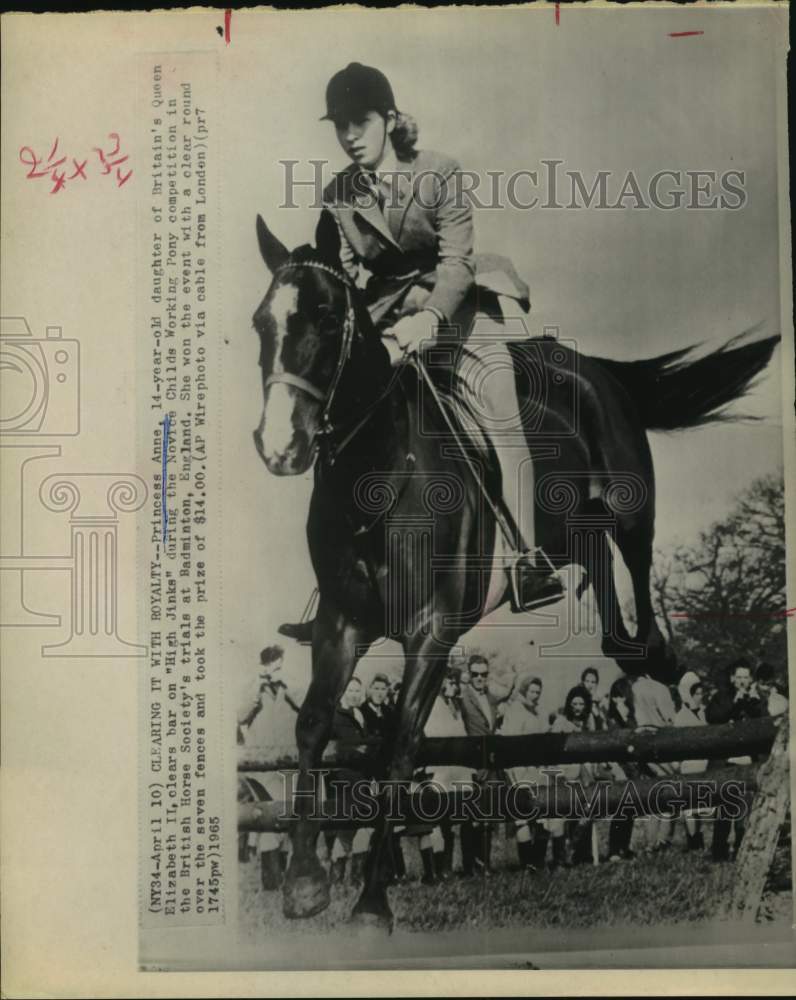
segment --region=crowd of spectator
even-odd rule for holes
[[[542,678],[512,670],[509,678],[492,679],[488,657],[474,653],[462,670],[449,669],[425,727],[425,736],[531,735],[548,732],[561,734],[618,729],[647,733],[661,727],[692,727],[783,714],[789,703],[775,681],[775,670],[763,662],[755,670],[745,658],[730,663],[720,684],[713,685],[689,668],[671,689],[646,674],[635,677],[621,675],[603,692],[598,669],[589,665],[556,710],[546,709]],[[543,868],[629,860],[640,851],[659,853],[673,849],[679,824],[683,827],[682,847],[687,851],[707,850],[705,833],[711,832],[710,852],[714,862],[729,861],[736,853],[744,832],[742,820],[727,819],[711,807],[608,820],[607,852],[601,850],[596,821],[583,817],[518,820],[506,825],[507,836],[514,841],[518,868],[531,873]],[[699,774],[720,766],[751,763],[751,757],[735,757],[728,761],[686,760],[675,763],[632,762],[478,769],[456,766],[428,767],[415,775],[415,783],[432,779],[444,791],[488,783],[544,785],[567,781],[587,790],[598,781],[632,781]],[[493,839],[501,824],[468,820],[457,824],[445,820],[435,827],[407,825],[394,830],[391,847],[395,881],[407,878],[402,842],[411,837],[418,841],[424,884],[431,885],[452,877],[457,838],[463,877],[490,875]],[[357,675],[350,680],[336,708],[331,736],[341,747],[390,744],[401,682],[377,672],[366,686]],[[255,744],[290,743],[284,738],[286,724],[293,730],[298,703],[280,679],[282,648],[270,647],[262,652],[260,673],[239,714],[239,741]],[[332,882],[361,882],[372,830],[361,828],[326,833],[324,839]],[[240,860],[259,855],[263,888],[274,889],[280,885],[290,845],[286,837],[270,833],[240,834]],[[241,779],[240,796],[249,799],[277,797],[275,774],[253,774]],[[330,774],[326,797],[331,807],[354,781],[376,777],[361,770],[338,768]]]

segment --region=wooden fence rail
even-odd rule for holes
[[[735,782],[734,800],[751,806],[746,831],[736,863],[736,880],[724,911],[730,919],[752,921],[756,918],[779,834],[789,803],[788,714],[776,719],[762,718],[735,724],[630,731],[620,729],[604,732],[424,739],[416,765],[460,765],[474,770],[590,762],[664,762],[707,759],[718,762],[733,757],[766,756],[763,766],[714,766],[699,774],[608,783],[581,789],[578,808],[593,801],[597,803],[589,818],[609,818],[627,798],[631,783],[635,813],[659,813],[692,807],[695,785],[701,788],[700,806],[726,805],[727,782]],[[502,788],[478,817],[471,814],[475,803],[471,789],[443,792],[432,785],[398,797],[391,818],[410,824],[429,824],[444,816],[502,820],[508,817],[567,814],[573,803],[571,786],[559,782],[551,786]],[[291,802],[239,802],[238,827],[240,831],[289,831],[295,821]],[[248,747],[239,747],[238,772],[242,773],[293,770],[299,766],[295,747]],[[323,769],[345,765],[366,767],[380,750],[373,744],[345,750],[330,743],[322,760]],[[325,828],[372,826],[375,818],[348,813],[341,818],[329,814],[328,805],[322,802],[318,822]]]
[[[591,762],[624,762],[629,761],[662,762],[709,758],[719,760],[747,755],[767,755],[774,741],[775,722],[767,717],[734,724],[656,729],[641,731],[618,729],[596,732],[550,733],[521,736],[426,738],[421,745],[416,762],[418,766],[437,765],[459,765],[478,769],[482,768]],[[245,746],[239,748],[238,771],[243,772],[294,769],[299,766],[296,747],[265,747]],[[361,765],[378,750],[375,745],[362,744],[361,748],[344,750],[331,743],[323,757],[322,766]]]

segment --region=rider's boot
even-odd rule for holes
[[[312,636],[314,623],[314,619],[309,620],[296,623],[284,623],[278,627],[279,634],[294,639],[301,644],[310,644],[312,640]]]

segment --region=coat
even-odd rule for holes
[[[363,746],[369,738],[369,734],[365,726],[360,724],[352,709],[343,707],[338,704],[334,712],[331,737],[343,750],[354,750],[358,747]],[[328,788],[330,798],[334,798],[336,793],[341,791],[340,785],[353,783],[364,777],[369,777],[368,757],[364,757],[362,770],[351,767],[344,767],[329,771],[329,784]],[[371,750],[369,754],[373,755],[375,751]]]
[[[395,722],[395,708],[385,704],[381,705],[381,715],[371,703],[366,701],[360,708],[365,721],[366,731],[369,738],[376,739],[383,741],[392,739]]]
[[[504,701],[506,697],[498,697],[486,688],[485,693],[489,706],[489,717],[487,718],[471,686],[466,684],[462,689],[461,711],[465,729],[468,736],[485,736],[494,733],[498,718],[498,705]]]
[[[503,715],[500,731],[501,735],[528,735],[544,733],[547,729],[546,718],[539,710],[532,712],[519,700],[513,700],[507,707]],[[530,766],[509,767],[506,772],[509,781],[515,784],[521,782],[530,782],[538,785],[544,780],[537,766]]]
[[[526,311],[529,307],[527,286],[519,279],[509,260],[495,255],[476,257],[473,251],[474,234],[471,204],[465,193],[464,176],[456,160],[438,152],[420,150],[411,159],[397,160],[397,169],[392,173],[383,208],[356,163],[337,174],[324,191],[323,203],[336,220],[342,238],[341,261],[351,273],[361,264],[370,275],[364,293],[373,321],[379,326],[388,326],[399,316],[425,309],[435,310],[444,324],[453,324],[467,332],[478,309],[494,315],[498,293],[515,298]],[[479,270],[483,280],[475,280]]]

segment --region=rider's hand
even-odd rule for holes
[[[414,314],[403,317],[393,326],[389,332],[395,339],[404,353],[409,353],[418,351],[424,341],[435,339],[438,330],[439,322],[437,315],[429,310],[422,310]]]

